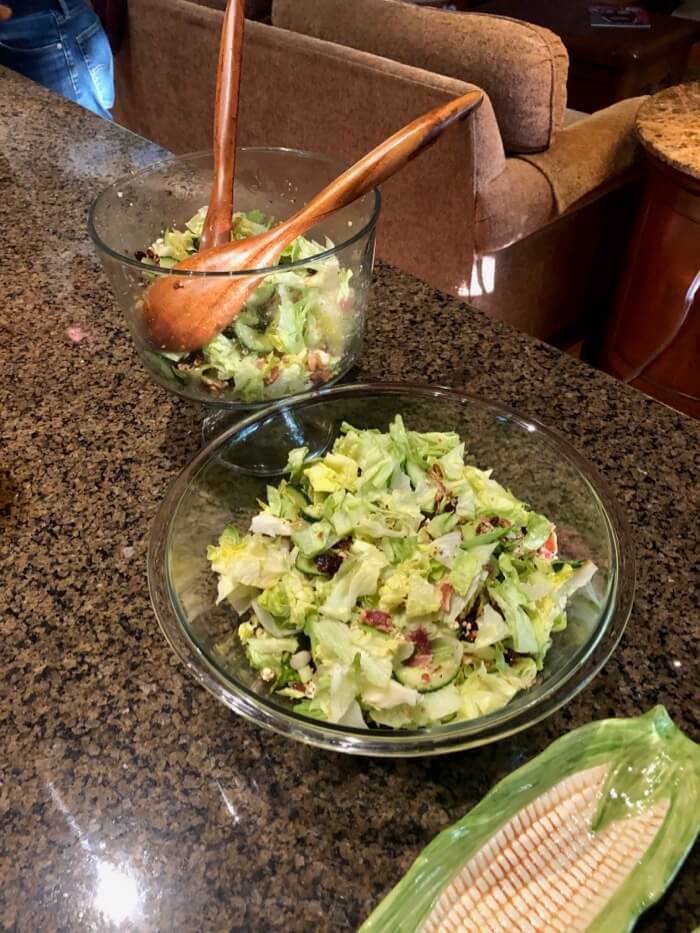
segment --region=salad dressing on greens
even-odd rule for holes
[[[556,633],[567,627],[567,599],[590,581],[597,569],[592,562],[567,561],[558,557],[555,526],[548,518],[532,510],[491,477],[491,472],[465,463],[465,446],[456,433],[420,433],[408,430],[398,415],[385,433],[343,425],[330,453],[310,460],[304,447],[290,452],[285,480],[267,488],[267,498],[244,537],[231,525],[207,554],[218,581],[218,599],[229,602],[242,621],[215,649],[223,660],[243,645],[249,662],[272,690],[293,700],[295,712],[318,719],[357,727],[414,728],[482,716],[506,705],[516,693],[532,685]]]

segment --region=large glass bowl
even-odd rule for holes
[[[415,756],[442,753],[494,741],[534,724],[565,704],[589,682],[610,656],[623,632],[632,604],[635,577],[633,553],[624,521],[603,480],[572,447],[545,427],[502,408],[447,389],[399,385],[351,385],[332,388],[272,406],[239,422],[203,449],[177,477],[157,515],[150,542],[148,569],[152,603],[166,637],[195,678],[231,709],[258,724],[304,742],[339,751],[377,756]],[[206,550],[229,522],[245,532],[267,485],[279,479],[290,449],[298,445],[297,429],[315,438],[318,451],[331,444],[344,420],[358,427],[386,430],[396,414],[401,414],[410,429],[421,431],[456,431],[466,442],[469,460],[482,468],[493,468],[495,477],[531,506],[556,522],[561,552],[565,557],[593,559],[599,569],[594,578],[598,607],[588,598],[575,597],[569,602],[567,628],[556,635],[534,687],[516,696],[507,707],[478,719],[416,730],[358,729],[320,722],[297,715],[283,698],[272,695],[241,655],[223,670],[211,649],[235,628],[236,616],[229,604],[216,605],[216,578],[207,565]]]
[[[116,181],[99,195],[90,209],[88,228],[125,317],[144,366],[157,382],[174,393],[219,408],[247,409],[336,381],[350,368],[361,350],[374,254],[375,232],[380,206],[380,195],[376,189],[318,223],[304,235],[319,244],[319,251],[306,258],[262,271],[196,273],[142,263],[145,253],[167,228],[185,229],[186,222],[208,202],[212,181],[213,160],[209,152],[167,159]],[[224,332],[228,342],[175,359],[150,339],[142,315],[144,290],[159,276],[205,276],[248,277],[268,272],[246,303],[246,314]],[[237,153],[234,193],[234,211],[258,210],[278,222],[288,218],[345,169],[346,165],[325,156],[298,150],[275,148],[242,148]],[[285,295],[285,341],[274,345],[260,331],[282,313],[280,295]]]

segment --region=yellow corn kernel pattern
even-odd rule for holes
[[[611,823],[601,832],[593,834],[590,829],[607,771],[605,765],[571,775],[537,798],[517,814],[467,862],[442,893],[422,928],[422,933],[510,933],[514,931],[560,931],[566,933],[585,931],[645,853],[665,818],[669,801],[663,800],[639,815]]]

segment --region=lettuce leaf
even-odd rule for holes
[[[371,595],[377,591],[380,571],[387,565],[387,560],[382,551],[370,544],[358,540],[353,543],[351,550],[333,579],[330,593],[320,609],[321,613],[341,621],[349,621],[356,603],[361,596]]]

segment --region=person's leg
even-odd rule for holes
[[[13,16],[0,24],[0,64],[13,70],[47,87],[64,96],[75,99],[75,89],[62,45],[57,23],[51,11],[47,10],[26,16]]]
[[[8,20],[0,22],[0,63],[107,118],[114,99],[113,61],[109,43],[97,15],[81,0],[53,0],[50,9],[27,16],[14,16]]]
[[[55,0],[61,9],[55,16],[76,92],[75,100],[83,106],[106,118],[111,118],[109,112],[114,102],[114,78],[112,53],[107,36],[97,15],[81,0]]]

